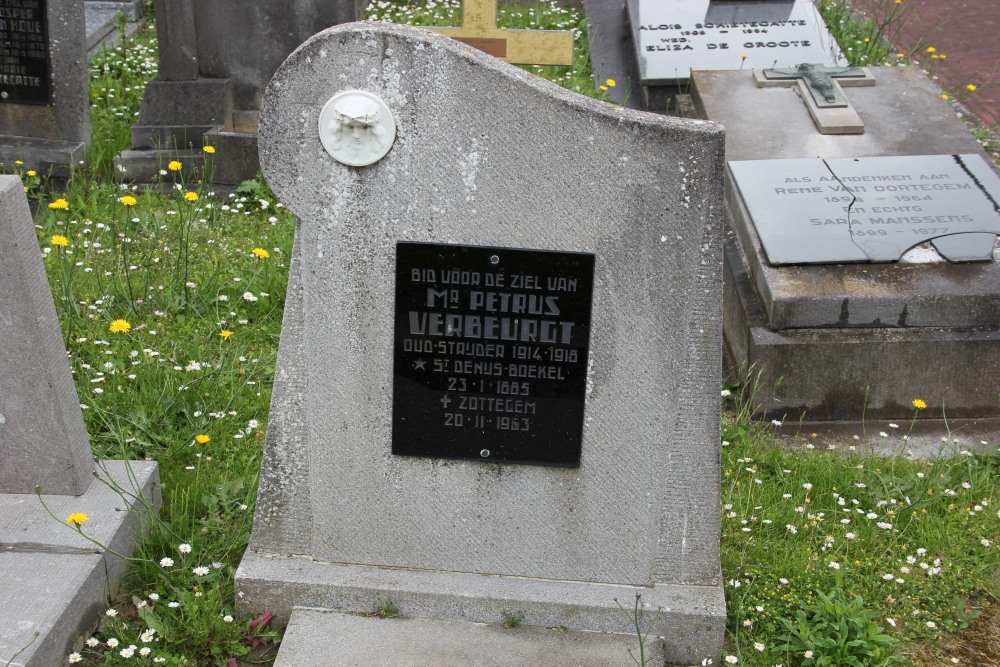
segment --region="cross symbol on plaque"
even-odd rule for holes
[[[864,124],[842,90],[841,86],[875,86],[875,79],[866,68],[852,67],[834,68],[813,64],[803,63],[794,68],[778,68],[753,71],[757,87],[796,86],[820,134],[863,134]]]
[[[497,0],[465,0],[463,4],[462,27],[428,27],[428,29],[450,37],[512,64],[561,65],[571,65],[573,57],[573,31],[541,31],[506,29],[497,28]]]

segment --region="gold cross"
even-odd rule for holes
[[[573,57],[573,31],[544,31],[501,29],[497,28],[497,0],[464,0],[463,5],[463,21],[461,27],[428,27],[428,29],[450,37],[513,64],[560,65],[571,65]]]

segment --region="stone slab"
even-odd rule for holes
[[[555,667],[627,667],[635,665],[629,653],[640,656],[636,636],[572,631],[532,626],[505,628],[499,623],[474,623],[456,620],[408,618],[383,619],[308,609],[294,609],[273,667],[288,667],[335,662],[339,667],[438,667],[445,664],[454,667],[523,667],[527,665],[545,665]],[[663,643],[651,634],[644,653],[650,665],[664,665]]]
[[[1000,178],[979,154],[956,155],[889,156],[870,158],[811,158],[729,161],[729,173],[751,218],[770,265],[821,264],[898,261],[909,248],[941,237],[986,232],[971,236],[984,244],[979,256],[991,260],[1000,226]]]
[[[307,558],[259,555],[248,550],[237,572],[237,612],[244,616],[254,616],[269,610],[275,613],[275,624],[286,625],[299,607],[340,610],[363,614],[375,611],[390,597],[405,616],[483,623],[495,623],[503,610],[525,612],[524,624],[546,628],[561,627],[599,633],[629,634],[632,630],[628,618],[615,602],[616,597],[627,608],[639,593],[649,614],[658,614],[656,633],[665,637],[663,652],[669,663],[694,664],[705,658],[719,659],[725,622],[725,601],[721,586],[680,586],[664,584],[653,586],[594,585],[587,582],[541,580],[516,577],[485,576],[467,573],[397,569],[316,562]]]
[[[90,517],[83,532],[103,545],[124,546],[120,511],[126,504],[119,494],[99,480],[109,481],[135,494],[131,478],[135,479],[135,486],[149,496],[158,508],[159,502],[159,482],[156,462],[136,461],[127,463],[120,461],[101,461],[84,494],[77,496],[43,494],[41,499],[58,520],[54,520],[46,511],[35,494],[0,494],[0,551],[14,548],[21,550],[24,545],[37,545],[41,548],[58,552],[93,552],[95,545],[61,522],[73,512],[83,512]]]
[[[0,622],[0,656],[7,660],[21,650],[16,660],[9,664],[27,667],[47,667],[64,664],[69,653],[80,646],[81,636],[95,624],[110,592],[115,591],[125,571],[124,561],[90,541],[61,521],[73,512],[85,512],[89,517],[82,531],[113,552],[131,554],[136,540],[134,530],[145,525],[144,511],[158,511],[161,499],[157,465],[152,461],[104,461],[99,463],[101,479],[125,489],[126,497],[120,495],[96,478],[84,494],[79,496],[42,496],[43,501],[57,518],[48,515],[36,496],[19,494],[0,494],[0,573],[0,609],[5,610]]]
[[[0,310],[0,494],[33,494],[39,484],[45,493],[80,495],[90,486],[94,464],[82,413],[34,226],[22,182],[18,176],[0,176],[0,290],[4,295]]]
[[[759,299],[768,326],[773,330],[820,328],[991,327],[1000,326],[1000,261],[948,264],[930,250],[936,261],[857,265],[849,264],[770,266],[744,204],[730,179],[727,183],[727,202],[733,221],[731,233],[739,240],[754,283],[753,291]]]
[[[997,261],[978,264],[951,265],[930,248],[920,263],[904,263],[860,267],[852,265],[770,266],[735,185],[727,179],[727,206],[754,283],[752,291],[759,298],[767,325],[774,330],[829,327],[852,328],[971,326],[998,326],[1000,267]],[[913,67],[871,68],[876,81],[875,87],[848,87],[845,93],[866,123],[866,135],[819,135],[799,97],[789,88],[757,88],[751,73],[723,72],[699,72],[694,77],[692,94],[700,114],[719,119],[727,125],[727,158],[735,160],[970,153],[988,159],[978,142],[969,134],[932,82]]]
[[[99,554],[31,553],[0,552],[0,608],[4,609],[4,617],[0,624],[0,663],[9,667],[48,667],[65,664],[79,636],[88,631],[103,607],[106,583],[103,570],[104,559]]]
[[[86,46],[89,51],[102,41],[118,27],[118,17],[123,14],[118,8],[106,7],[94,7],[89,1],[85,7]]]
[[[695,662],[721,652],[722,586],[719,553],[718,378],[721,372],[720,281],[721,134],[717,125],[644,114],[581,97],[440,35],[407,26],[351,24],[325,30],[298,47],[269,85],[260,114],[261,163],[269,183],[300,219],[290,282],[253,537],[236,581],[246,605],[272,595],[279,616],[310,595],[328,596],[319,607],[334,604],[339,589],[366,605],[401,578],[428,610],[484,606],[499,598],[531,600],[537,616],[568,617],[564,592],[609,606],[612,591],[643,590],[682,623],[695,588],[708,603],[696,607],[704,633],[668,637],[676,655]],[[397,241],[444,243],[590,253],[596,257],[591,340],[581,461],[578,469],[400,457],[391,455],[392,320]],[[320,110],[336,91],[356,87],[384,98],[397,122],[396,143],[380,162],[359,169],[337,163],[323,148],[317,132]],[[581,622],[607,623],[618,607],[577,614]],[[324,562],[306,585],[295,584],[300,568]],[[254,575],[250,565],[257,559],[277,566]]]
[[[822,157],[873,157],[887,155],[912,155],[976,153],[988,158],[982,147],[955,117],[955,112],[948,103],[940,98],[941,90],[915,67],[870,67],[876,86],[845,87],[844,93],[865,124],[866,132],[861,135],[822,135],[817,132],[808,111],[793,87],[756,88],[753,72],[699,71],[692,78],[692,96],[701,117],[714,119],[726,125],[726,160],[741,160]]]
[[[664,85],[687,82],[694,70],[746,70],[769,67],[787,68],[804,62],[835,66],[847,63],[811,0],[748,2],[721,2],[717,0],[628,0],[629,16],[642,84]]]

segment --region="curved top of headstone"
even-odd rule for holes
[[[403,25],[359,22],[335,26],[311,37],[287,58],[266,89],[261,107],[259,135],[261,165],[268,182],[285,204],[306,221],[317,217],[336,217],[332,201],[358,180],[392,181],[398,192],[430,186],[447,190],[458,184],[460,198],[491,197],[476,180],[477,171],[506,172],[509,186],[591,167],[598,178],[609,167],[601,161],[630,159],[622,153],[658,154],[657,146],[672,142],[687,159],[699,159],[701,150],[714,155],[724,132],[720,123],[675,118],[626,109],[576,94],[466,45],[430,31]],[[335,93],[351,89],[368,91],[381,97],[391,109],[398,129],[394,147],[377,164],[350,168],[337,162],[323,148],[318,131],[319,112]],[[453,179],[445,175],[447,164],[465,171]],[[525,193],[506,190],[495,195],[508,198],[525,197]]]

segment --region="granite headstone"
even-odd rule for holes
[[[0,148],[0,162],[10,168],[19,160],[25,168],[47,173],[55,171],[62,177],[83,160],[89,139],[88,70],[83,0],[0,0]]]
[[[718,376],[721,371],[721,240],[722,128],[715,124],[640,113],[581,97],[473,49],[431,32],[405,26],[348,24],[315,35],[287,58],[267,89],[260,115],[261,161],[268,182],[299,218],[253,535],[235,580],[240,611],[246,615],[272,610],[280,623],[306,622],[303,607],[370,612],[390,598],[406,616],[496,622],[504,609],[522,611],[527,625],[621,634],[631,630],[615,599],[628,603],[638,594],[655,611],[667,660],[687,664],[720,657],[725,613],[720,564]],[[332,148],[367,129],[374,157],[391,134],[375,101],[380,99],[395,119],[395,144],[367,166],[347,166],[329,154],[319,133],[333,132]],[[357,104],[338,107],[332,129],[322,112],[330,99],[360,90]]]

